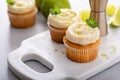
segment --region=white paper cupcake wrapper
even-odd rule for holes
[[[59,43],[63,43],[63,37],[65,36],[66,30],[60,30],[56,29],[49,25],[48,24],[49,27],[52,40]]]
[[[82,48],[84,49],[80,49],[71,47],[64,42],[64,43],[66,47],[66,54],[68,58],[74,61],[79,62],[88,62],[93,60],[97,57],[98,53],[98,47],[86,49]]]

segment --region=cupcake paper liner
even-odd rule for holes
[[[86,47],[81,48],[77,48],[73,47],[66,43],[65,39],[64,42],[64,43],[66,47],[66,55],[69,59],[73,61],[82,63],[89,62],[95,59],[98,55],[98,44],[96,47],[84,48]]]
[[[63,38],[65,35],[67,28],[61,28],[63,29],[55,28],[52,26],[48,24],[49,27],[52,40],[58,43],[63,43]]]

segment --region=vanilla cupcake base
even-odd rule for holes
[[[55,28],[55,27],[50,25],[49,23],[48,25],[49,27],[52,40],[58,43],[63,43],[63,38],[65,35],[67,28]]]
[[[11,13],[9,10],[8,13],[10,22],[13,27],[18,28],[26,28],[31,26],[34,25],[36,17],[37,9],[38,8],[34,8],[31,12],[23,14],[17,14]]]
[[[97,57],[98,53],[98,47],[100,43],[100,40],[99,40],[94,43],[84,46],[72,43],[65,38],[67,37],[64,37],[63,41],[64,39],[64,43],[66,47],[66,56],[71,60],[77,62],[86,63],[84,62],[89,62],[93,60]]]

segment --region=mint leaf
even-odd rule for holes
[[[16,3],[12,0],[7,0],[6,2],[10,5],[14,5]]]
[[[98,24],[95,20],[95,18],[89,18],[91,19],[86,19],[86,21],[87,25],[92,26],[90,27],[94,28],[98,27]]]
[[[59,8],[58,7],[54,7],[54,9],[50,9],[50,14],[55,15],[62,13],[61,12]]]

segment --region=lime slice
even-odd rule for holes
[[[110,22],[110,26],[113,27],[117,27],[116,24],[115,26],[113,22]]]
[[[106,9],[106,14],[109,16],[113,16],[115,12],[116,8],[116,6],[115,5],[111,5],[109,4]]]
[[[84,9],[86,10],[82,10],[80,13],[80,17],[83,22],[85,22],[87,18],[88,19],[90,16],[90,9]]]
[[[110,21],[109,25],[111,26],[109,27],[119,27],[115,25],[113,21],[113,18],[111,18]]]
[[[110,26],[119,27],[120,27],[120,7],[117,7],[116,11],[115,12],[115,13],[110,20]]]
[[[40,10],[41,9],[41,5],[43,0],[35,0],[36,7]]]
[[[70,5],[68,0],[43,0],[41,7],[41,10],[45,18],[47,18],[49,14],[50,9],[55,7],[56,6],[60,8],[70,8]]]

